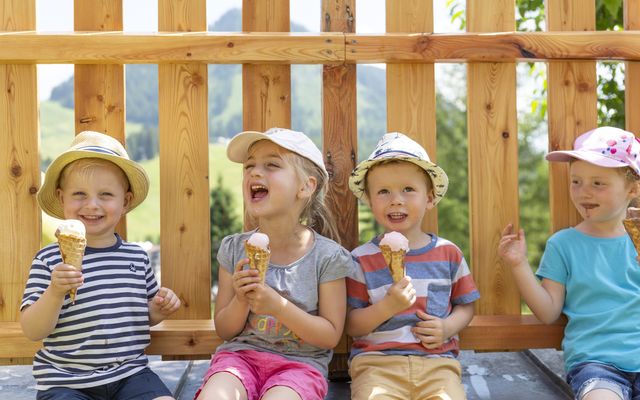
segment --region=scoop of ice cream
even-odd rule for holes
[[[85,237],[86,233],[85,226],[81,221],[73,219],[69,219],[63,221],[58,227],[56,232],[56,236],[61,235],[67,235],[72,236]]]
[[[269,245],[269,238],[266,234],[258,232],[256,232],[251,235],[247,241],[248,244],[267,250]]]
[[[627,210],[627,213],[626,218],[640,218],[640,208],[633,207],[629,207]]]
[[[396,251],[403,250],[407,251],[409,248],[409,244],[408,240],[405,236],[398,232],[393,231],[385,234],[380,242],[380,245],[386,245],[390,247],[391,251]]]

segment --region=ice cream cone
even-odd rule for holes
[[[405,250],[392,251],[390,246],[386,245],[381,245],[380,248],[385,261],[389,267],[394,283],[400,281],[405,275],[404,259],[406,252]]]
[[[638,254],[640,254],[640,209],[630,207],[627,211],[627,217],[623,221],[624,226],[634,245]]]
[[[73,266],[80,271],[82,271],[82,263],[84,252],[86,245],[86,240],[84,236],[84,226],[80,221],[72,220],[66,220],[59,227],[55,234],[57,237],[63,263]],[[71,289],[70,294],[70,298],[73,304],[75,304],[76,293],[76,289]]]
[[[249,264],[251,269],[258,269],[260,278],[264,284],[267,269],[269,264],[270,255],[270,251],[257,246],[255,246],[245,241],[245,248],[247,256],[249,259]]]

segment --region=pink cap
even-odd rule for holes
[[[554,162],[568,162],[578,159],[600,166],[613,168],[630,167],[640,176],[640,163],[638,157],[640,153],[640,143],[633,133],[618,128],[605,126],[594,129],[579,136],[575,141],[573,150],[557,151],[550,152],[546,156],[546,160]]]

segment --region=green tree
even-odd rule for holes
[[[235,213],[235,203],[233,195],[231,191],[223,185],[222,177],[219,175],[216,180],[216,184],[211,191],[210,214],[211,244],[211,265],[212,283],[217,282],[218,272],[219,265],[216,258],[222,240],[225,236],[241,231],[241,224]]]

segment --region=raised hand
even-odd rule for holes
[[[510,267],[516,267],[526,261],[527,257],[526,241],[525,238],[524,230],[520,229],[521,230],[515,234],[513,224],[508,224],[503,231],[498,248],[498,253],[504,263]]]

